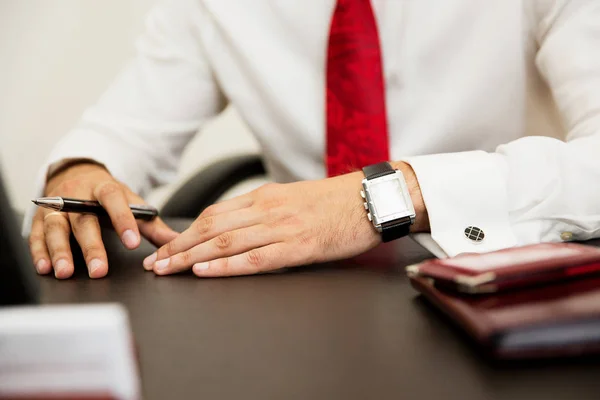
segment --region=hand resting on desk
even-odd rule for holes
[[[50,178],[45,189],[45,195],[98,200],[108,212],[111,222],[125,247],[129,249],[137,248],[140,243],[140,233],[155,245],[160,246],[175,238],[177,234],[158,218],[148,222],[135,220],[128,203],[144,204],[143,200],[124,185],[113,178],[103,166],[90,163],[80,163],[63,170]],[[71,232],[73,233],[82,250],[91,279],[105,277],[108,271],[107,255],[102,241],[99,221],[96,216],[88,214],[62,213],[41,208],[34,215],[29,241],[32,258],[38,274],[50,274],[53,270],[56,278],[63,279],[71,277],[74,270],[73,257],[69,242]]]
[[[317,181],[305,181],[287,184],[268,184],[252,192],[208,207],[187,230],[144,260],[144,267],[162,276],[190,269],[199,277],[211,277],[253,274],[283,268],[330,261],[352,257],[367,251],[381,242],[381,237],[367,218],[360,193],[361,181],[365,177],[361,171]],[[417,220],[413,226],[413,230],[427,230],[428,224],[419,188],[413,171],[407,164],[397,163],[396,167],[404,172],[417,212]]]

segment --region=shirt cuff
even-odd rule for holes
[[[509,222],[507,187],[508,166],[501,155],[479,151],[430,155],[411,157],[401,160],[410,164],[416,174],[430,221],[431,238],[438,247],[432,252],[439,257],[440,249],[448,256],[452,257],[465,252],[482,253],[515,246],[517,241]],[[483,230],[484,238],[480,242],[467,238],[464,231],[470,227],[475,227]],[[419,240],[427,248],[427,240]]]
[[[55,162],[49,165],[47,169],[46,178],[46,182],[55,175],[65,169],[75,165],[82,164],[94,164],[102,167],[106,169],[105,165],[96,161],[96,160],[89,158],[84,158],[78,157],[76,158],[65,158]]]

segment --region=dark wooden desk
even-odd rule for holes
[[[479,355],[468,339],[416,296],[404,275],[403,266],[429,256],[424,250],[407,238],[349,262],[252,277],[200,280],[191,275],[157,277],[141,268],[142,259],[153,250],[147,243],[134,253],[124,250],[113,233],[105,237],[111,256],[109,278],[97,281],[88,280],[83,267],[72,280],[58,281],[50,277],[41,278],[42,298],[47,303],[121,302],[128,308],[134,332],[140,350],[144,399],[328,399],[416,399],[573,400],[600,399],[600,360],[549,362],[530,364],[495,365]],[[187,221],[170,221],[173,226],[182,229]]]

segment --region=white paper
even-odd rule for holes
[[[109,393],[117,399],[135,400],[140,398],[139,378],[134,357],[133,344],[126,311],[119,304],[99,305],[16,307],[0,309],[0,397],[31,394]]]

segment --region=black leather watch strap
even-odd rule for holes
[[[401,219],[387,222],[382,224],[382,231],[381,233],[383,242],[388,242],[408,235],[410,231],[411,221],[410,217],[406,217]]]
[[[392,167],[388,162],[383,162],[371,165],[363,168],[363,171],[367,180],[370,180],[394,173],[396,171]]]

